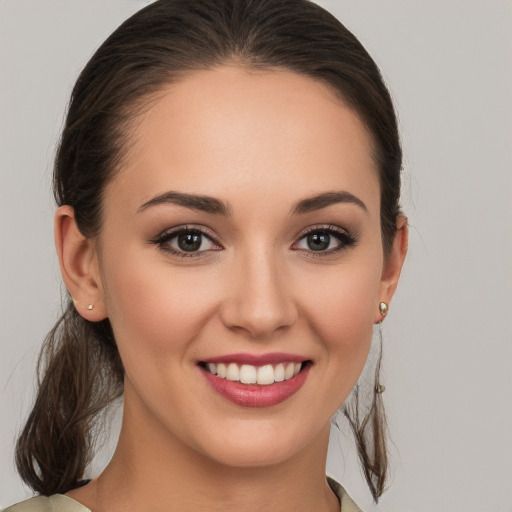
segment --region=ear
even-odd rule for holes
[[[403,264],[407,253],[408,243],[408,228],[407,219],[404,215],[400,214],[397,219],[397,228],[389,254],[385,257],[381,279],[379,290],[378,302],[384,302],[389,305],[397,287]],[[376,311],[376,318],[375,323],[381,322],[384,319],[379,310],[379,304],[377,304],[375,309]]]
[[[58,208],[55,217],[54,227],[56,248],[58,255],[61,273],[66,286],[73,299],[77,311],[83,318],[94,322],[102,320],[107,317],[101,280],[99,269],[96,239],[86,238],[79,230],[76,222],[73,207],[66,205]]]

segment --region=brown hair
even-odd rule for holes
[[[98,49],[80,75],[73,90],[54,170],[54,195],[58,205],[72,205],[79,229],[87,237],[95,237],[101,228],[102,194],[106,185],[121,166],[130,131],[130,122],[152,94],[191,71],[210,68],[235,60],[243,66],[262,69],[278,67],[315,78],[334,90],[342,100],[357,112],[373,136],[381,190],[381,223],[384,252],[388,254],[395,232],[399,210],[400,174],[402,154],[392,101],[376,65],[358,40],[331,14],[308,0],[159,0],[138,12],[122,24]],[[39,391],[32,411],[17,443],[16,462],[21,478],[40,494],[63,493],[77,486],[91,457],[94,428],[100,412],[122,393],[123,370],[109,320],[91,324],[79,316],[69,299],[64,314],[47,338],[39,362]],[[380,397],[376,394],[369,410],[362,419],[344,409],[355,434],[364,473],[375,500],[383,493],[387,468],[384,417]]]

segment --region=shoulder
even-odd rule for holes
[[[40,496],[35,497],[11,506],[1,512],[91,512],[90,510],[71,498],[61,494],[57,494],[50,497]],[[341,501],[341,510],[344,512],[362,512],[361,510],[346,492],[340,484],[330,477],[326,477],[329,485]]]
[[[2,512],[91,512],[90,510],[71,498],[61,494],[57,494],[49,497],[43,496],[34,497],[27,500],[11,506],[3,510]]]
[[[341,511],[346,512],[362,512],[358,506],[350,497],[342,486],[335,480],[327,475],[327,480],[329,485],[333,491],[339,499],[341,504]]]

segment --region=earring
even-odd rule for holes
[[[382,394],[386,389],[387,388],[383,385],[379,383],[377,383],[374,389],[374,392],[377,394]]]
[[[94,306],[93,304],[89,304],[87,309],[90,310],[91,310],[95,307]]]
[[[380,314],[384,317],[388,314],[388,310],[389,308],[387,303],[385,302],[380,302],[379,304],[379,308]]]

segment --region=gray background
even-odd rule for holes
[[[386,401],[392,437],[392,485],[377,509],[388,512],[492,512],[512,511],[512,205],[512,71],[512,2],[504,0],[326,0],[319,2],[339,17],[361,40],[380,65],[396,101],[405,150],[403,205],[411,224],[410,250],[401,285],[384,328]],[[14,440],[32,399],[34,365],[38,346],[59,313],[61,287],[53,246],[52,224],[53,206],[49,189],[52,159],[70,87],[93,50],[125,17],[149,2],[141,0],[0,0],[0,411],[0,508],[29,495],[15,474],[12,461]],[[375,510],[354,460],[353,447],[345,435],[334,432],[328,467],[367,511]],[[95,460],[95,472],[108,456],[108,448]]]

